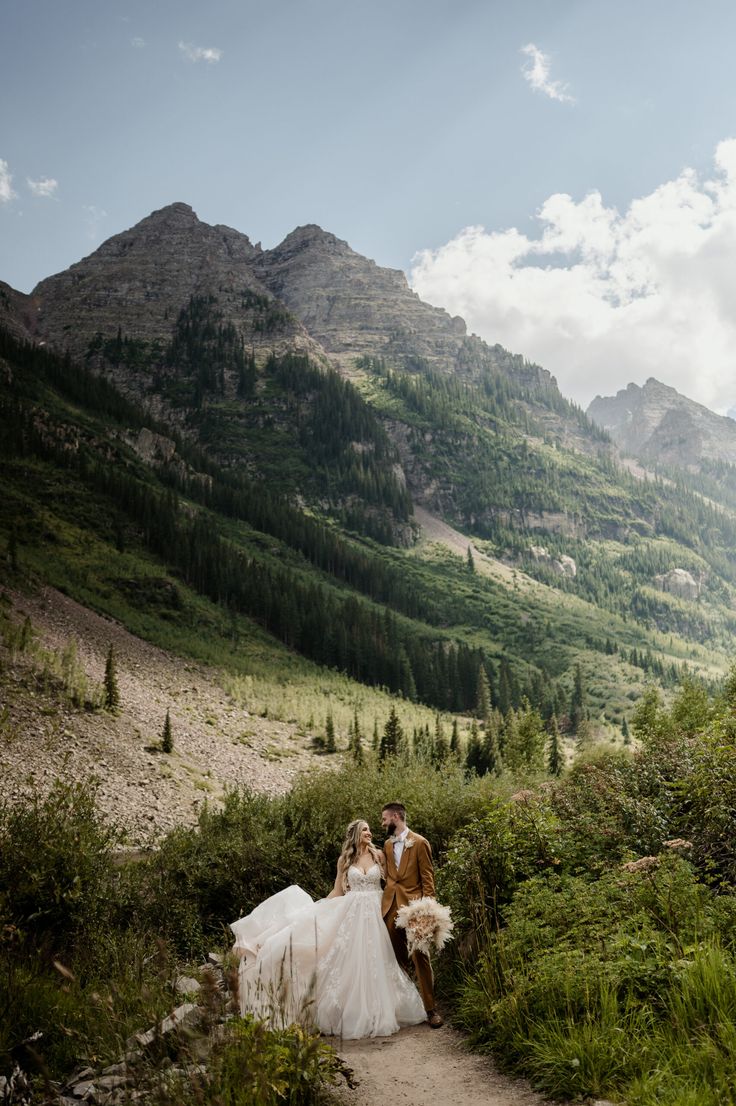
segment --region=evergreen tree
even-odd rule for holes
[[[403,731],[394,706],[392,705],[381,739],[379,749],[379,760],[383,762],[390,757],[397,757],[400,751],[404,736]]]
[[[359,728],[354,728],[352,732],[348,750],[351,752],[353,761],[358,766],[364,764],[364,754],[361,734]]]
[[[30,644],[33,638],[33,627],[29,616],[26,616],[22,625],[19,646],[22,652],[26,650]]]
[[[337,749],[335,730],[333,717],[331,712],[328,712],[325,724],[325,730],[324,751],[327,753],[335,753]]]
[[[450,743],[450,755],[457,759],[460,755],[460,751],[459,728],[457,718],[453,719]]]
[[[585,711],[585,694],[583,684],[581,667],[579,663],[575,667],[574,683],[570,701],[569,713],[570,727],[573,732],[577,733],[580,725],[586,716]]]
[[[10,563],[11,570],[15,573],[18,569],[18,556],[17,539],[14,530],[9,535],[7,547],[8,549],[8,559]]]
[[[547,767],[548,773],[554,777],[559,777],[562,773],[564,761],[559,728],[556,715],[554,713],[550,719],[549,728]]]
[[[539,771],[543,765],[545,734],[541,715],[525,699],[518,711],[510,711],[505,720],[505,757],[507,765],[512,772]]]
[[[491,695],[489,681],[484,665],[480,664],[478,669],[478,673],[476,693],[476,715],[484,724],[490,714],[491,708]]]
[[[114,651],[114,648],[111,642],[108,651],[106,661],[104,680],[104,706],[107,710],[114,711],[117,709],[120,703],[120,697],[116,675]]]
[[[500,728],[498,712],[492,711],[486,721],[483,739],[481,747],[481,756],[482,774],[489,773],[500,775],[503,767],[502,756],[500,746]]]
[[[498,708],[505,717],[513,705],[513,694],[511,673],[508,661],[504,656],[501,662],[499,678],[499,691]]]
[[[414,756],[419,760],[424,761],[431,761],[432,755],[432,746],[431,737],[427,726],[420,725],[418,729],[415,729],[413,747]]]
[[[444,732],[441,716],[438,712],[435,717],[435,727],[434,738],[432,748],[432,761],[437,767],[445,762],[449,754],[449,747]]]
[[[582,721],[578,727],[576,737],[576,752],[578,756],[590,749],[595,743],[595,732],[590,720],[586,718]]]
[[[468,773],[483,774],[480,770],[482,755],[481,743],[477,721],[473,719],[471,725],[470,733],[468,741],[465,763]]]
[[[167,709],[164,726],[162,731],[160,745],[161,750],[163,753],[170,754],[173,750],[173,737],[169,710]]]
[[[467,550],[466,563],[467,569],[469,573],[474,574],[476,570],[471,545],[468,545]]]
[[[629,728],[626,716],[624,716],[622,723],[622,733],[624,745],[630,745],[631,741]]]
[[[374,752],[379,752],[379,747],[380,741],[378,723],[377,718],[374,717],[374,724],[372,740],[372,748]]]

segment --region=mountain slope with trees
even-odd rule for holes
[[[711,681],[725,670],[735,628],[736,518],[730,504],[707,496],[686,478],[640,479],[619,463],[613,442],[562,396],[545,370],[466,334],[463,322],[420,302],[400,274],[381,269],[318,227],[301,228],[266,253],[237,231],[202,224],[188,205],[174,204],[110,240],[67,272],[43,281],[28,298],[5,292],[2,349],[3,480],[9,509],[6,540],[24,546],[46,542],[57,560],[67,555],[42,517],[48,513],[117,547],[143,551],[172,576],[226,610],[241,614],[306,658],[440,710],[473,711],[480,672],[488,680],[493,707],[520,708],[526,700],[545,717],[622,724],[644,678],[671,685],[687,668]],[[505,566],[505,574],[478,573],[468,559],[417,541],[414,503],[455,525],[488,562]],[[83,599],[101,604],[109,583],[87,575]],[[587,689],[582,715],[571,707],[577,674],[582,669]],[[692,593],[673,592],[671,581],[692,579]]]

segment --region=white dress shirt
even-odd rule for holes
[[[397,869],[398,870],[404,850],[406,838],[408,837],[409,830],[407,826],[400,835],[397,835],[393,843],[393,848],[395,864]]]

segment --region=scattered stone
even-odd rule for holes
[[[193,977],[182,976],[177,978],[175,985],[175,989],[179,994],[186,995],[198,993],[201,989],[201,984]]]
[[[212,966],[218,968],[222,968],[223,964],[223,956],[215,952],[209,951],[207,958],[207,963]]]
[[[86,1080],[82,1082],[74,1084],[71,1088],[71,1092],[75,1099],[80,1099],[85,1100],[93,1096],[95,1091],[95,1081],[91,1080]]]
[[[141,1031],[133,1035],[126,1043],[127,1047],[132,1048],[135,1044],[144,1050],[150,1049],[157,1040],[163,1039],[183,1029],[193,1028],[201,1022],[203,1015],[202,1009],[193,1003],[185,1003],[178,1007],[157,1026],[152,1027],[146,1031]]]

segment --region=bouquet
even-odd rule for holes
[[[395,925],[406,930],[409,956],[416,951],[429,955],[432,944],[437,951],[441,950],[451,937],[454,926],[449,907],[443,906],[432,897],[428,896],[411,901],[398,910]]]

